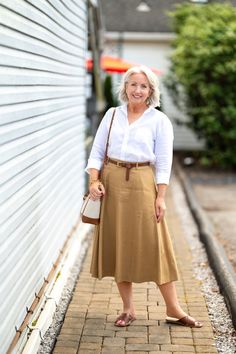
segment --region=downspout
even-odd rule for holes
[[[100,119],[102,115],[105,107],[103,89],[101,75],[100,65],[100,61],[101,47],[102,39],[100,38],[102,33],[102,29],[100,28],[101,22],[97,23],[97,18],[99,18],[99,6],[100,6],[98,2],[96,2],[96,7],[94,1],[90,0],[88,2],[88,19],[90,35],[90,42],[92,51],[93,65],[93,71],[95,87],[96,97],[96,110]],[[96,19],[96,12],[98,16]]]

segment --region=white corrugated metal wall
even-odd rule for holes
[[[85,111],[85,53],[87,41],[87,13],[86,0],[0,0],[0,143],[0,210],[1,214],[0,229],[0,354],[4,354],[15,334],[15,326],[19,327],[26,314],[26,307],[30,306],[57,257],[61,247],[79,216],[79,202],[84,189],[84,174],[83,170],[85,155],[84,149]]]

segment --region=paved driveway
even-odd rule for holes
[[[190,168],[185,170],[190,178],[196,195],[199,202],[202,207],[215,227],[217,240],[221,243],[225,250],[229,260],[236,272],[236,256],[235,258],[236,250],[236,174],[232,173],[223,173],[198,171]]]

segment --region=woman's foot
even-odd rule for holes
[[[178,304],[177,306],[173,307],[167,307],[167,309],[166,313],[167,317],[171,317],[180,319],[181,318],[187,315]]]
[[[167,311],[166,322],[169,323],[176,324],[189,327],[201,328],[203,325],[203,324],[194,318],[190,316],[182,310],[180,306],[177,307],[173,309],[168,309]]]
[[[186,315],[180,318],[177,318],[168,316],[166,317],[166,321],[167,323],[180,325],[193,328],[200,328],[204,325],[202,323],[190,316]]]
[[[124,312],[120,315],[119,315],[114,324],[116,326],[120,327],[124,327],[129,326],[135,319],[136,321],[136,319],[135,315],[130,313]]]

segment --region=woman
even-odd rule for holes
[[[103,197],[100,225],[95,228],[95,235],[91,265],[91,272],[92,276],[100,279],[106,276],[114,276],[123,303],[123,311],[115,322],[116,326],[128,326],[136,319],[132,296],[132,282],[144,282],[153,281],[158,285],[166,303],[166,321],[192,327],[202,327],[201,323],[188,315],[182,310],[178,302],[174,281],[179,278],[171,241],[164,218],[165,210],[165,195],[170,175],[172,161],[173,135],[172,125],[166,115],[154,108],[159,105],[159,93],[156,75],[145,66],[130,68],[124,76],[119,93],[119,98],[125,104],[116,108],[109,141],[108,159],[103,168],[101,176],[100,171],[103,164],[107,137],[114,109],[108,109],[98,129],[93,145],[86,169],[90,176],[90,194],[93,200]]]

